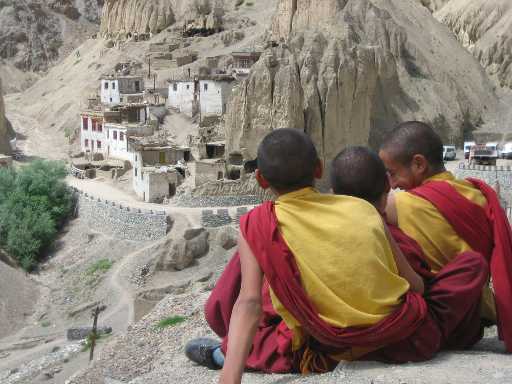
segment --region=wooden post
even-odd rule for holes
[[[98,317],[101,311],[100,307],[98,306],[92,311],[93,321],[93,327],[92,331],[90,335],[91,346],[90,347],[90,353],[89,360],[92,361],[93,359],[97,336],[97,325]]]

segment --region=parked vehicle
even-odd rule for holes
[[[468,141],[470,142],[464,142],[464,157],[465,159],[469,159],[470,151],[472,147],[476,145],[476,143],[472,141]]]
[[[489,145],[485,144],[479,144],[472,147],[471,148],[469,157],[470,163],[475,163],[481,165],[491,165],[495,166],[498,158],[498,154],[497,143],[489,143]]]
[[[506,142],[504,145],[502,150],[501,151],[501,157],[505,159],[512,159],[512,142]]]
[[[455,160],[456,158],[456,147],[454,146],[443,146],[443,159],[446,160]]]
[[[488,142],[487,144],[486,142],[486,147],[496,151],[497,153],[498,159],[500,156],[500,150],[499,143],[497,142]]]

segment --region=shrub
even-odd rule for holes
[[[72,206],[72,195],[64,181],[67,171],[61,162],[37,161],[17,170],[13,169],[0,169],[0,246],[16,259],[25,270],[30,271],[36,266],[43,253],[54,241],[58,231],[71,212]]]
[[[101,259],[90,266],[87,270],[87,275],[92,275],[99,271],[101,272],[105,272],[109,270],[112,267],[113,263],[110,259]]]
[[[161,329],[177,325],[186,321],[186,317],[180,316],[173,316],[162,319],[155,327]]]

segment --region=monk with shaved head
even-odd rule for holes
[[[396,225],[421,246],[427,262],[435,274],[468,251],[472,251],[484,257],[489,262],[494,292],[486,285],[482,292],[481,307],[481,315],[466,319],[468,323],[472,323],[475,333],[480,324],[480,316],[485,324],[498,323],[500,337],[504,340],[507,350],[512,353],[512,234],[509,223],[495,191],[481,180],[474,179],[462,180],[457,179],[445,169],[443,159],[443,145],[441,139],[428,124],[416,121],[401,123],[386,139],[379,152],[390,176],[391,187],[403,190],[391,195],[386,210],[388,221]]]

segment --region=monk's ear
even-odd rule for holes
[[[414,171],[419,174],[424,174],[428,171],[429,167],[429,163],[427,159],[423,155],[419,154],[415,154],[417,155],[414,155],[412,160],[411,165]]]
[[[317,162],[315,166],[314,173],[314,178],[316,179],[320,179],[323,177],[324,169],[323,162],[319,159],[317,159]]]
[[[270,188],[270,184],[261,173],[257,168],[255,172],[256,179],[261,188],[265,190]]]

